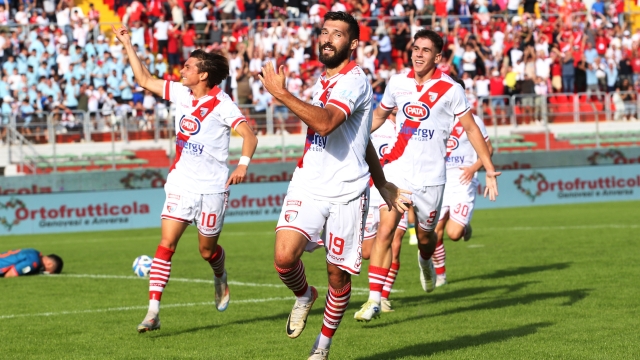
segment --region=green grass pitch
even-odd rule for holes
[[[474,236],[469,243],[445,241],[449,284],[428,295],[420,288],[415,246],[404,243],[401,268],[391,298],[396,311],[366,324],[353,321],[353,314],[367,298],[367,261],[363,265],[364,273],[354,279],[350,306],[335,337],[331,352],[331,359],[631,359],[640,357],[639,223],[640,201],[477,211],[473,220]],[[323,252],[303,255],[310,284],[320,287],[321,297],[312,310],[305,332],[295,341],[286,336],[285,323],[293,302],[292,294],[282,286],[273,267],[274,223],[226,224],[220,241],[226,250],[232,302],[224,313],[215,311],[210,267],[199,256],[193,226],[185,234],[174,257],[171,278],[163,298],[161,316],[162,330],[138,335],[135,329],[146,313],[148,280],[134,278],[130,267],[136,255],[153,255],[159,239],[159,229],[0,237],[0,250],[31,246],[45,253],[55,252],[65,259],[64,275],[0,279],[0,358],[40,359],[305,359],[321,326],[327,280]]]

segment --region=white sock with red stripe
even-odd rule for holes
[[[392,288],[399,270],[400,264],[398,263],[392,263],[388,274],[385,280],[385,283],[381,294],[381,298],[386,299],[388,299]]]
[[[343,288],[338,290],[333,288],[330,285],[327,295],[325,307],[323,324],[320,335],[318,339],[318,348],[329,349],[331,345],[332,338],[336,331],[346,310],[349,303],[351,292],[351,282],[348,282]]]
[[[297,297],[299,302],[303,303],[307,303],[311,301],[311,290],[307,283],[304,266],[301,260],[298,260],[298,262],[293,268],[283,269],[274,264],[275,269],[278,271],[280,278],[283,282]]]
[[[150,299],[149,306],[149,310],[156,313],[159,312],[159,306],[163,291],[170,277],[171,265],[171,258],[175,251],[162,246],[158,246],[155,256],[153,260],[150,272],[149,289],[149,295]]]
[[[381,296],[385,282],[387,276],[389,272],[389,269],[379,267],[370,265],[369,268],[369,277],[370,291],[369,300],[372,300],[380,304],[381,300]]]
[[[441,275],[445,274],[446,270],[445,265],[446,254],[444,246],[442,240],[439,240],[436,245],[436,249],[432,257],[433,264],[437,275]]]
[[[213,255],[208,261],[210,265],[213,270],[215,276],[219,278],[223,276],[225,268],[224,269],[225,263],[225,252],[223,248],[219,245],[217,245],[216,251]]]

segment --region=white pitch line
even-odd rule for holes
[[[139,280],[148,280],[148,278],[143,278],[135,276],[115,275],[91,274],[57,274],[55,275],[47,275],[47,277],[55,278],[56,277],[88,278],[105,279],[116,279]],[[252,287],[262,287],[285,288],[285,285],[281,284],[252,283],[235,281],[228,281],[228,285]],[[174,282],[201,283],[213,284],[214,280],[202,279],[178,278],[171,277],[169,281]],[[355,287],[351,289],[354,293],[369,292],[369,288],[359,288]],[[318,289],[326,290],[329,287],[323,286],[314,286]],[[398,290],[392,289],[392,292],[402,292],[405,290]]]
[[[0,315],[0,320],[27,317],[43,317],[65,315],[69,315],[93,313],[113,312],[135,310],[139,310],[148,309],[147,305],[142,306],[137,306],[119,307],[99,309],[78,310],[74,311],[49,312],[41,313]],[[252,299],[236,300],[232,300],[231,304],[260,303],[276,301],[294,300],[294,297],[273,297],[275,298]],[[185,307],[202,306],[215,305],[215,302],[201,302],[199,303],[189,303],[163,304],[161,308]]]
[[[549,230],[575,230],[598,229],[619,229],[636,228],[640,228],[640,225],[632,224],[602,224],[598,225],[583,225],[561,226],[551,226],[529,227],[496,227],[484,228],[484,230],[501,231],[505,230],[518,231],[526,231]]]

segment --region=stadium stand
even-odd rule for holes
[[[318,1],[214,0],[153,0],[145,2],[122,0],[50,0],[34,1],[0,0],[0,113],[3,144],[20,147],[20,155],[0,156],[6,163],[20,163],[21,172],[78,171],[145,166],[166,166],[170,162],[173,112],[171,105],[138,87],[123,50],[111,34],[111,24],[124,23],[130,28],[133,42],[153,75],[178,82],[180,66],[194,48],[222,52],[230,59],[230,77],[220,86],[235,99],[257,134],[262,137],[255,161],[271,162],[297,159],[302,153],[305,125],[261,88],[257,75],[262,65],[270,61],[287,68],[287,89],[308,102],[312,85],[323,69],[316,56],[316,39],[323,14],[329,11],[347,11],[355,14],[361,23],[361,37],[356,59],[371,81],[378,102],[391,75],[409,71],[411,35],[421,28],[431,28],[444,36],[445,48],[440,71],[463,78],[469,100],[491,131],[499,151],[529,151],[637,144],[640,134],[639,110],[640,70],[640,12],[634,2],[621,0],[523,0],[422,1],[406,0],[322,0]],[[95,150],[96,144],[118,142],[117,150]],[[238,161],[239,153],[233,138],[229,162]],[[51,155],[51,144],[58,146],[65,155]]]

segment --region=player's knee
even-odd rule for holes
[[[464,231],[464,227],[458,226],[452,226],[448,228],[447,229],[447,234],[449,238],[453,241],[457,241],[462,238]]]
[[[274,256],[274,263],[277,267],[282,269],[286,269],[294,267],[297,263],[299,259],[293,254],[291,254],[280,252],[276,252]]]
[[[200,250],[200,253],[203,259],[207,261],[211,259],[213,256],[215,252],[215,247],[214,249],[204,248],[201,247],[199,250]]]
[[[335,289],[340,289],[347,285],[346,284],[350,282],[350,274],[344,271],[337,269],[329,269],[328,271],[329,285]]]

